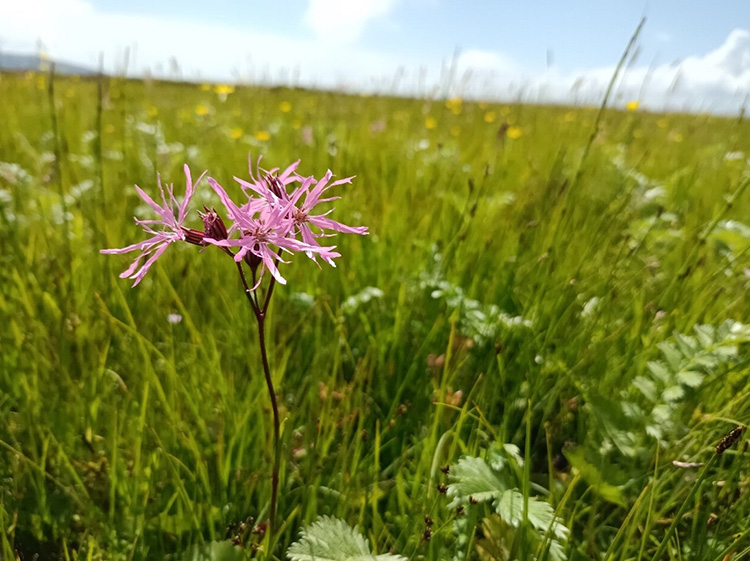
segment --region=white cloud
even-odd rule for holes
[[[639,99],[645,107],[657,110],[707,111],[729,113],[738,111],[750,96],[750,30],[736,29],[731,32],[721,46],[701,56],[691,56],[676,64],[663,64],[652,68],[641,66],[625,69],[617,82],[613,103],[622,105],[625,101]],[[462,82],[454,84],[453,90],[457,93],[477,97],[490,97],[546,103],[563,103],[596,104],[600,103],[615,70],[615,66],[561,72],[555,69],[535,74],[520,68],[500,53],[483,52],[467,56],[466,62],[477,68],[470,83]]]
[[[396,0],[310,0],[306,18],[308,24],[314,31],[319,39],[332,42],[352,42],[359,38],[370,21],[384,16],[390,12],[396,3]]]
[[[56,59],[97,66],[100,52],[104,54],[106,68],[111,71],[121,70],[126,49],[130,51],[129,74],[139,74],[145,70],[166,77],[226,80],[233,78],[268,81],[298,73],[300,84],[331,86],[366,72],[374,75],[393,72],[399,62],[381,54],[354,47],[342,49],[324,42],[270,33],[252,32],[218,24],[172,19],[168,21],[152,16],[101,12],[87,0],[26,0],[24,4],[11,0],[0,0],[0,37],[4,51],[33,51],[39,39],[49,54]],[[171,69],[174,59],[182,71],[178,77]]]

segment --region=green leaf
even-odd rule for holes
[[[650,372],[664,384],[670,383],[671,378],[671,373],[663,363],[655,361],[651,361],[647,363],[649,368]]]
[[[317,519],[313,524],[302,529],[300,533],[300,539],[289,547],[287,551],[287,557],[293,561],[371,561],[376,559],[380,561],[407,561],[402,556],[390,554],[375,555],[371,552],[369,544],[359,531],[350,527],[343,521],[339,519],[324,516]]]
[[[663,391],[662,396],[665,401],[669,402],[678,400],[684,396],[684,389],[679,385],[673,385],[668,387]]]
[[[704,375],[698,372],[689,370],[684,370],[677,373],[676,377],[679,382],[690,387],[697,387],[703,382]]]
[[[657,400],[658,394],[658,390],[655,383],[650,379],[644,376],[639,376],[634,379],[632,383],[634,387],[638,389],[649,401],[654,402]]]
[[[682,354],[687,358],[692,358],[695,353],[698,349],[698,344],[696,340],[692,337],[678,333],[674,333],[674,339]]]
[[[657,345],[662,352],[669,366],[672,371],[678,371],[681,365],[683,356],[682,355],[675,345],[667,341],[665,341]]]
[[[704,347],[709,347],[714,343],[715,339],[715,330],[712,326],[708,325],[694,325],[694,330],[700,343]]]
[[[486,463],[496,472],[503,472],[506,466],[511,462],[518,466],[523,466],[523,460],[519,447],[513,444],[507,443],[502,444],[498,443],[494,443],[488,450],[486,456]]]
[[[543,535],[550,529],[556,538],[563,539],[567,536],[568,530],[555,515],[552,506],[547,502],[534,497],[529,497],[527,517],[530,524]],[[507,489],[493,504],[496,513],[506,522],[514,527],[518,527],[523,523],[524,496],[518,489]]]
[[[587,482],[595,493],[604,499],[610,502],[621,506],[625,506],[625,502],[620,488],[606,482],[603,475],[598,468],[585,459],[583,448],[577,447],[564,449],[564,455],[574,469],[578,471],[583,479]]]
[[[486,501],[498,498],[507,488],[497,475],[483,459],[475,457],[463,457],[452,467],[449,474],[450,482],[448,490],[448,496],[453,499],[449,507],[453,508],[460,504],[469,502],[470,497],[477,501]]]

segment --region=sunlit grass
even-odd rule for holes
[[[486,538],[461,542],[452,523],[455,513],[437,487],[450,481],[439,468],[488,451],[493,442],[516,444],[525,458],[517,486],[527,495],[546,497],[572,533],[564,548],[568,559],[651,559],[691,491],[699,473],[670,462],[707,462],[721,436],[749,420],[747,341],[712,341],[702,350],[706,377],[669,403],[669,424],[659,420],[661,392],[651,401],[639,389],[640,377],[660,382],[652,364],[666,360],[659,345],[728,319],[749,323],[750,231],[745,186],[750,140],[747,121],[700,115],[652,115],[640,109],[605,111],[600,132],[586,151],[598,108],[478,104],[465,100],[406,100],[281,89],[58,78],[54,84],[57,136],[52,128],[47,75],[0,75],[0,423],[0,557],[12,559],[16,550],[26,558],[161,559],[199,542],[226,538],[228,524],[266,516],[270,494],[271,425],[252,321],[230,264],[219,253],[184,247],[161,259],[136,291],[116,276],[128,263],[97,251],[133,242],[132,216],[142,211],[133,183],[152,190],[157,173],[178,184],[184,162],[228,185],[246,169],[249,152],[272,168],[302,158],[301,173],[357,175],[335,213],[344,222],[369,225],[371,236],[336,238],[343,257],[336,272],[299,259],[284,271],[289,285],[278,288],[269,319],[271,366],[281,394],[284,450],[280,519],[287,521],[276,553],[279,558],[301,525],[327,513],[358,525],[379,550],[437,559],[501,555]],[[673,558],[710,560],[747,547],[748,470],[741,444],[715,460],[666,546]],[[478,525],[490,507],[471,505],[465,519]],[[424,542],[425,514],[435,520],[433,538]],[[518,558],[534,559],[533,548],[519,545]],[[652,426],[664,427],[659,446]],[[195,204],[219,204],[209,196]]]

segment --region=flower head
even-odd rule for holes
[[[312,247],[289,236],[290,211],[293,205],[290,200],[282,201],[271,189],[269,181],[253,186],[253,190],[262,195],[264,199],[251,199],[241,207],[234,203],[220,184],[210,177],[209,183],[225,205],[229,216],[234,222],[232,230],[240,232],[240,238],[224,239],[205,238],[206,242],[222,247],[239,249],[233,258],[238,262],[249,256],[251,265],[262,265],[255,287],[259,284],[265,269],[282,285],[287,282],[279,272],[276,262],[284,262],[281,258],[281,251],[292,253],[296,251],[315,252],[327,259],[332,259],[341,255],[334,251],[335,247]],[[259,207],[258,202],[267,204]]]
[[[250,162],[250,171],[251,183],[236,177],[234,178],[246,191],[252,191],[262,197],[267,203],[260,208],[260,218],[268,219],[272,213],[280,214],[279,226],[287,228],[286,235],[293,238],[299,235],[308,247],[304,252],[315,261],[315,255],[319,255],[334,267],[333,257],[326,257],[326,252],[321,250],[316,238],[333,236],[325,230],[364,235],[368,233],[368,227],[351,227],[327,217],[335,209],[319,214],[313,214],[313,210],[318,204],[334,201],[341,197],[322,197],[327,190],[338,185],[351,184],[352,177],[339,180],[329,183],[333,176],[329,169],[322,179],[318,180],[313,177],[302,177],[296,173],[300,160],[293,163],[280,173],[278,168],[263,171],[257,161],[258,176],[254,174]],[[296,184],[298,184],[291,194],[287,190]],[[311,227],[315,227],[320,232],[314,232]]]
[[[164,253],[169,245],[178,241],[183,241],[203,245],[201,232],[185,228],[183,224],[187,214],[188,205],[193,194],[195,186],[202,180],[205,172],[193,184],[189,168],[186,164],[183,169],[186,176],[186,193],[182,203],[178,203],[173,191],[173,184],[166,185],[166,194],[159,175],[157,175],[157,182],[161,195],[162,205],[157,204],[147,193],[136,185],[136,189],[141,198],[159,215],[159,219],[140,220],[134,219],[151,237],[145,240],[123,248],[100,250],[104,254],[122,254],[134,251],[140,252],[129,268],[119,275],[120,277],[134,279],[134,286],[138,285],[156,260]],[[145,258],[145,264],[140,264]]]
[[[321,197],[329,189],[339,185],[351,183],[351,177],[335,181],[329,184],[332,177],[332,173],[329,169],[320,181],[312,177],[305,178],[292,196],[291,201],[295,205],[291,213],[292,225],[291,235],[300,235],[303,241],[310,246],[314,247],[318,246],[317,238],[334,235],[326,232],[328,230],[337,232],[364,235],[368,234],[368,228],[361,226],[354,227],[343,224],[328,217],[334,209],[329,210],[321,214],[312,214],[314,209],[318,204],[336,200],[341,197]],[[328,259],[321,255],[330,265],[335,266],[333,259]],[[303,194],[305,198],[303,202],[296,206]],[[316,233],[312,230],[311,226],[321,231]],[[314,254],[308,255],[314,259]]]
[[[234,177],[244,191],[244,200],[236,203],[215,179],[208,178],[209,183],[224,205],[229,221],[226,225],[215,210],[204,206],[204,212],[199,213],[203,223],[203,230],[195,230],[183,226],[194,187],[188,166],[184,167],[187,180],[186,194],[181,204],[175,199],[172,185],[167,185],[165,189],[157,178],[163,204],[158,204],[136,185],[139,195],[159,216],[158,220],[135,220],[152,237],[141,242],[119,249],[105,249],[102,253],[114,254],[140,251],[133,264],[120,276],[134,279],[134,286],[140,282],[151,266],[172,242],[183,241],[201,246],[216,245],[231,255],[237,263],[246,262],[252,271],[255,284],[252,289],[258,288],[266,269],[275,280],[282,284],[287,282],[278,270],[284,253],[302,252],[315,261],[318,256],[335,267],[333,259],[340,257],[335,246],[323,246],[318,242],[319,238],[332,236],[332,232],[367,234],[367,228],[347,226],[328,217],[333,209],[315,215],[314,210],[318,204],[333,201],[340,197],[323,197],[331,187],[351,182],[352,177],[331,182],[332,174],[329,170],[321,180],[301,176],[296,172],[300,162],[296,161],[282,171],[277,168],[266,170],[261,168],[259,158],[255,174],[250,163],[250,181]]]
[[[633,100],[626,103],[626,110],[632,112],[637,111],[641,103],[637,100]]]

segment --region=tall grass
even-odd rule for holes
[[[748,545],[748,470],[741,443],[700,470],[673,466],[672,460],[706,463],[721,436],[749,419],[747,333],[738,325],[732,335],[700,336],[692,354],[703,377],[672,400],[643,394],[643,378],[661,389],[664,341],[677,345],[698,326],[749,321],[750,227],[744,224],[750,205],[744,189],[750,143],[747,121],[700,115],[661,115],[593,109],[358,97],[284,89],[238,88],[223,98],[210,86],[109,79],[83,80],[33,75],[0,75],[0,318],[0,557],[10,559],[178,559],[191,544],[226,538],[229,524],[268,517],[272,429],[251,312],[245,304],[231,264],[220,253],[180,247],[161,260],[136,291],[116,277],[127,264],[97,251],[133,242],[132,215],[143,213],[132,183],[153,190],[156,172],[178,185],[185,161],[197,172],[208,169],[225,187],[246,168],[249,151],[274,167],[302,158],[302,173],[357,175],[335,211],[342,221],[370,226],[369,238],[341,237],[339,270],[320,269],[300,258],[284,272],[289,284],[277,290],[267,324],[271,368],[282,406],[281,538],[274,553],[279,558],[302,525],[325,513],[358,525],[380,550],[436,560],[460,555],[503,558],[481,529],[464,541],[438,485],[449,482],[440,469],[464,456],[483,456],[494,442],[517,444],[525,460],[519,487],[526,495],[545,496],[572,533],[564,548],[567,559],[739,559]],[[489,505],[469,506],[470,527],[490,514]],[[436,521],[433,539],[424,541],[425,513]],[[522,542],[518,558],[534,559],[538,550]],[[580,167],[596,118],[599,129]]]

